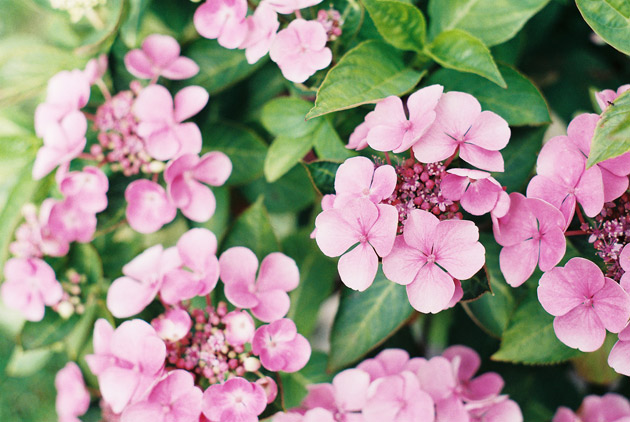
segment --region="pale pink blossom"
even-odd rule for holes
[[[126,406],[142,400],[162,375],[166,356],[166,347],[151,325],[144,321],[137,319],[123,322],[115,331],[105,319],[100,319],[95,322],[93,341],[94,353],[85,357],[90,369],[98,378],[101,393],[104,400],[111,408],[114,413],[121,413]]]
[[[397,375],[393,375],[377,379],[370,386],[368,392],[368,398],[362,413],[364,422],[381,422],[387,420],[399,422],[412,422],[419,421],[433,422],[435,418],[434,404],[429,394],[422,390],[418,378],[410,372],[405,371]],[[451,419],[455,421],[460,419]]]
[[[543,271],[548,271],[558,264],[564,255],[566,248],[566,240],[564,234],[565,221],[561,212],[552,205],[540,199],[526,198],[521,193],[511,193],[509,211],[502,218],[494,218],[493,225],[495,239],[503,248],[500,253],[500,268],[507,283],[513,287],[517,287],[524,283],[533,273],[537,265]]]
[[[372,111],[366,115],[366,120],[357,126],[349,137],[349,140],[346,148],[353,149],[358,151],[364,149],[368,146],[367,140],[367,136],[370,130],[370,126],[367,119],[374,112]]]
[[[82,152],[86,144],[87,121],[84,115],[78,111],[71,111],[62,118],[59,123],[54,123],[47,125],[43,134],[43,138],[44,145],[38,150],[32,173],[34,179],[38,180],[49,174],[56,166],[68,163]]]
[[[442,95],[435,109],[436,115],[434,123],[413,147],[414,155],[422,163],[432,163],[447,159],[459,150],[459,155],[461,159],[483,170],[492,171],[504,171],[503,157],[499,151],[507,145],[510,137],[510,130],[506,121],[498,115],[490,111],[481,111],[481,107],[476,98],[466,93],[453,91]]]
[[[264,390],[267,397],[267,403],[269,404],[274,402],[277,396],[278,392],[278,387],[275,381],[271,377],[267,376],[256,380],[256,384],[260,385]]]
[[[332,60],[332,51],[326,46],[327,40],[327,34],[325,29],[318,21],[307,21],[303,19],[295,19],[284,29],[279,32],[272,43],[269,52],[271,60],[278,64],[284,77],[290,81],[298,83],[304,82],[318,70],[328,67]]]
[[[116,318],[126,318],[138,313],[151,303],[162,286],[165,274],[172,270],[181,266],[182,262],[176,248],[172,247],[164,250],[160,244],[149,248],[122,267],[123,276],[114,280],[107,293],[107,307]]]
[[[167,196],[166,191],[157,183],[145,179],[141,179],[133,182],[128,185],[125,191],[125,198],[127,202],[126,217],[129,224],[133,229],[140,233],[152,233],[160,229],[163,225],[168,223],[174,219],[177,213],[177,208],[171,202]]]
[[[576,415],[567,407],[560,407],[557,411],[552,421],[553,422],[630,422],[630,402],[624,397],[618,394],[613,393],[609,393],[602,396],[589,395],[585,397]]]
[[[159,336],[164,340],[171,342],[176,342],[185,337],[189,333],[192,326],[192,320],[188,312],[180,308],[174,308],[168,310],[162,315],[152,320],[151,324]]]
[[[597,166],[586,169],[586,157],[576,148],[568,137],[558,136],[553,138],[544,145],[538,157],[537,164],[537,175],[530,180],[527,189],[527,197],[542,199],[549,203],[561,211],[565,219],[565,229],[569,226],[574,214],[577,202],[581,205],[586,215],[592,218],[600,212],[604,204],[604,190],[601,169]]]
[[[263,0],[260,4],[266,4],[272,7],[277,13],[284,14],[290,14],[296,11],[319,4],[323,0]]]
[[[98,80],[102,78],[106,72],[108,68],[108,59],[106,54],[101,54],[96,58],[90,59],[87,63],[83,73],[85,77],[88,81],[91,86]]]
[[[509,400],[507,396],[503,395],[491,400],[485,401],[468,403],[465,407],[469,414],[470,422],[523,422],[523,416],[520,408],[516,402]]]
[[[376,205],[366,198],[357,198],[348,202],[340,209],[333,208],[322,212],[316,217],[316,240],[319,247],[324,254],[331,257],[342,255],[338,264],[338,268],[341,280],[347,286],[355,290],[363,291],[371,285],[376,275],[378,266],[378,256],[384,257],[389,254],[394,243],[398,222],[398,212],[394,206],[382,204]],[[354,244],[359,244],[354,248],[349,250]]]
[[[313,408],[303,413],[296,411],[290,411],[286,413],[278,413],[273,416],[273,421],[276,422],[338,422],[330,411],[323,408]],[[359,420],[352,422],[361,422]]]
[[[589,352],[599,349],[603,343],[606,335],[606,330],[617,334],[624,328],[630,317],[630,296],[614,281],[604,276],[599,268],[592,262],[583,258],[573,258],[563,267],[556,267],[547,272],[541,277],[538,289],[538,297],[543,307],[547,312],[556,317],[554,321],[554,330],[559,340],[570,347]]]
[[[174,38],[167,35],[153,34],[145,38],[142,44],[142,48],[129,51],[125,56],[124,61],[128,71],[133,75],[139,78],[146,79],[153,79],[162,76],[168,79],[177,80],[186,79],[196,75],[199,71],[199,67],[194,61],[189,58],[180,56],[180,47],[178,43]]]
[[[263,322],[272,322],[285,316],[289,309],[290,303],[288,292],[296,288],[299,283],[299,270],[294,260],[279,252],[269,254],[263,259],[258,272],[258,259],[252,251],[244,247],[233,247],[224,252],[219,259],[221,278],[225,285],[225,294],[229,301],[239,308],[250,308],[254,316]]]
[[[346,203],[356,198],[365,198],[376,204],[391,196],[396,186],[397,180],[396,170],[391,165],[383,165],[376,167],[372,161],[365,157],[354,157],[346,160],[337,170],[335,177],[335,188],[336,194],[334,202],[334,206],[341,209]]]
[[[252,342],[252,352],[256,355],[260,356],[261,363],[267,370],[275,372],[279,371],[288,372],[294,372],[298,371],[304,367],[310,358],[311,352],[311,348],[309,343],[306,338],[297,332],[297,328],[294,322],[289,319],[283,318],[268,325],[264,325],[258,328],[255,333]]]
[[[504,381],[500,375],[494,372],[487,372],[475,378],[473,378],[481,365],[481,360],[476,351],[468,347],[459,345],[448,347],[441,355],[450,361],[453,368],[457,388],[457,392],[464,401],[481,401],[490,399],[498,396],[504,385]]]
[[[201,36],[210,39],[217,39],[219,45],[229,49],[233,49],[238,47],[242,44],[246,37],[248,32],[248,26],[246,20],[247,8],[248,8],[246,0],[208,0],[198,7],[194,15],[194,25]]]
[[[373,112],[366,116],[366,121],[369,126],[369,131],[365,140],[373,149],[380,151],[392,151],[396,153],[404,152],[413,146],[427,130],[435,120],[436,116],[435,108],[443,92],[443,85],[431,85],[415,92],[407,99],[408,119],[400,97],[390,96],[378,102]]]
[[[16,240],[9,245],[10,252],[17,257],[25,258],[49,256],[58,257],[65,256],[69,250],[69,242],[59,237],[50,229],[49,220],[51,211],[58,200],[51,198],[47,198],[42,203],[39,210],[39,215],[33,204],[28,204],[23,207],[22,212],[25,219],[25,223],[19,226],[16,230],[15,234]]]
[[[204,183],[213,186],[219,186],[224,184],[232,172],[232,163],[225,153],[214,151],[200,157],[194,154],[185,154],[169,163],[164,173],[168,194],[174,205],[178,207],[187,218],[199,222],[204,222],[210,219],[214,213],[216,206],[216,201],[212,192]]]
[[[314,384],[307,386],[308,392],[302,403],[302,407],[309,409],[314,409],[318,408],[325,409],[331,413],[336,421],[347,422],[359,422],[363,421],[361,412],[367,403],[368,395],[368,391],[370,384],[370,376],[365,372],[359,369],[348,369],[337,374],[333,379],[332,383]]]
[[[85,166],[82,171],[74,171],[63,174],[59,181],[59,188],[62,194],[74,204],[78,208],[87,213],[98,213],[106,209],[108,201],[106,194],[109,188],[109,182],[107,177],[99,168],[91,166]]]
[[[267,403],[267,398],[263,389],[256,383],[250,382],[243,378],[237,377],[228,380],[224,383],[211,385],[205,392],[203,396],[202,409],[205,416],[212,422],[254,422],[258,421],[258,416],[265,410]]]
[[[625,273],[621,277],[620,281],[620,285],[628,292],[630,292],[630,246],[624,246],[619,255],[619,264]]]
[[[45,313],[45,306],[53,306],[59,303],[62,298],[63,292],[62,286],[57,280],[54,270],[43,260],[35,258],[12,258],[5,262],[4,275],[5,280],[0,287],[0,291],[3,301],[7,307],[20,311],[28,321],[41,321]]]
[[[479,241],[479,231],[473,222],[462,220],[449,220],[441,221],[432,213],[421,210],[411,210],[405,224],[403,235],[397,237],[391,253],[383,258],[383,270],[387,278],[399,284],[407,285],[407,292],[411,305],[422,313],[436,313],[446,308],[456,292],[454,279],[463,280],[470,278],[482,268],[485,262],[485,250]]]
[[[619,87],[616,91],[609,89],[603,90],[599,92],[595,93],[595,98],[602,112],[606,110],[610,105],[613,105],[617,97],[630,89],[630,84],[626,84]]]
[[[461,206],[468,212],[473,215],[483,215],[495,209],[503,190],[500,184],[488,173],[483,171],[467,169],[449,169],[443,179],[440,186],[442,194],[446,199],[453,201],[460,201]]]
[[[357,369],[363,370],[369,374],[372,381],[382,377],[399,374],[406,370],[415,372],[421,362],[425,360],[424,358],[414,358],[410,359],[409,354],[405,350],[392,348],[383,350],[376,356],[370,359],[366,359],[357,365]]]
[[[57,391],[56,402],[56,411],[59,418],[59,422],[80,422],[79,416],[81,416],[87,412],[90,402],[90,395],[85,385],[81,371],[77,364],[73,362],[69,362],[56,374],[55,381],[55,386]]]
[[[136,133],[145,140],[146,152],[157,160],[167,160],[178,157],[184,154],[197,154],[201,151],[202,141],[201,133],[197,125],[193,122],[183,123],[183,121],[195,115],[204,108],[208,101],[209,95],[204,88],[197,86],[189,86],[179,91],[175,96],[174,100],[169,91],[161,85],[150,85],[140,92],[133,105],[133,113],[139,121]]]
[[[175,370],[168,373],[166,377],[157,383],[146,398],[125,408],[121,416],[121,422],[198,422],[201,412],[202,398],[203,394],[199,387],[195,386],[192,374],[184,370]]]
[[[279,25],[278,16],[272,7],[267,2],[263,1],[257,7],[253,15],[248,17],[246,20],[248,26],[247,35],[245,39],[239,48],[245,49],[246,58],[249,64],[254,64],[269,52],[272,43],[275,38]]]
[[[48,228],[54,237],[68,243],[76,241],[82,243],[86,243],[91,241],[96,230],[97,223],[97,219],[94,213],[84,210],[81,201],[74,200],[71,196],[63,200],[54,202],[51,209],[48,220]]]
[[[252,341],[256,328],[254,321],[248,312],[244,311],[233,311],[224,316],[222,320],[225,325],[225,329],[224,332],[226,340],[233,346],[240,346]]]
[[[630,325],[627,325],[619,334],[618,340],[611,350],[608,359],[608,365],[617,372],[626,376],[630,376]]]

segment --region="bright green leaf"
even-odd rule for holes
[[[316,139],[314,145],[314,149],[319,159],[326,160],[344,160],[350,157],[357,155],[354,151],[347,149],[344,142],[340,138],[332,124],[327,118],[323,118],[322,127],[318,130]]]
[[[261,121],[264,127],[272,134],[278,136],[295,137],[293,138],[303,137],[315,131],[322,123],[322,119],[308,121],[304,118],[311,108],[312,103],[293,97],[281,97],[272,100],[265,104],[262,110]]]
[[[448,69],[441,69],[434,73],[427,81],[428,85],[437,83],[443,85],[446,91],[462,91],[471,94],[478,99],[483,109],[495,112],[507,121],[510,126],[537,125],[551,122],[548,107],[538,88],[528,79],[510,66],[499,64],[498,67],[507,85],[507,89],[502,88],[484,78],[473,74],[463,73]]]
[[[424,47],[426,32],[426,25],[424,17],[421,11],[414,5],[400,1],[394,0],[362,0],[377,29],[384,39],[393,46],[402,50],[409,50],[422,52]]]
[[[271,143],[264,162],[264,171],[265,177],[268,182],[274,182],[280,178],[296,165],[312,148],[316,139],[312,133],[298,138],[283,136],[279,136]]]
[[[331,352],[327,368],[331,371],[336,371],[358,360],[370,351],[381,344],[398,330],[412,314],[413,310],[409,303],[405,287],[387,280],[380,268],[374,283],[365,292],[359,292],[345,289],[342,295],[331,333]]]
[[[602,38],[613,47],[630,56],[630,4],[625,0],[576,0],[577,6],[588,25]]]
[[[429,35],[432,40],[442,32],[452,29],[462,29],[477,37],[489,46],[500,44],[512,38],[524,25],[529,19],[546,5],[551,0],[430,0],[428,10],[430,21]]]
[[[29,350],[23,350],[20,346],[16,346],[13,351],[5,370],[6,370],[7,375],[14,377],[27,377],[36,373],[44,367],[53,355],[54,351],[49,348],[45,348]]]
[[[607,159],[616,157],[630,151],[630,90],[619,96],[603,113],[601,118],[597,124],[591,145],[591,149],[587,163],[588,168]]]
[[[315,107],[308,112],[307,118],[312,118],[336,111],[352,108],[363,104],[372,103],[391,95],[401,95],[414,88],[421,78],[423,74],[405,66],[400,52],[380,41],[370,40],[362,43],[346,53],[335,67],[330,70],[319,89],[315,103]]]
[[[488,48],[484,45],[482,41],[465,31],[455,29],[446,31],[438,35],[432,43],[428,45],[427,52],[434,60],[444,67],[457,70],[463,72],[473,73],[481,76],[495,83],[503,88],[507,87],[506,83],[498,69]]]

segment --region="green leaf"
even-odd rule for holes
[[[208,90],[210,94],[214,94],[224,90],[250,75],[252,73],[266,61],[261,59],[257,64],[253,65],[248,64],[242,50],[231,50],[220,46],[215,40],[199,39],[190,45],[190,46],[183,54],[196,62],[200,68],[200,72],[192,78],[185,81],[185,86],[192,85],[199,85]]]
[[[513,130],[510,141],[506,147],[501,152],[504,159],[504,167],[510,171],[493,174],[496,180],[506,187],[508,192],[518,192],[525,188],[533,171],[536,164],[537,155],[541,148],[544,135],[547,128],[544,126],[535,128],[525,128]]]
[[[432,40],[442,32],[452,29],[462,29],[477,37],[489,46],[500,44],[512,38],[524,25],[529,19],[546,5],[551,0],[430,0],[428,11],[430,22],[429,35]]]
[[[284,408],[293,408],[298,407],[307,393],[306,387],[311,384],[324,383],[332,381],[332,375],[326,372],[326,368],[327,354],[315,350],[312,354],[308,363],[302,370],[294,373],[279,373],[282,381],[282,387],[284,394]]]
[[[487,292],[492,293],[492,290],[489,277],[485,268],[483,268],[471,278],[467,280],[462,280],[461,283],[463,291],[463,296],[461,300],[464,302],[471,302],[478,299]]]
[[[263,174],[263,164],[264,158],[267,152],[267,146],[260,136],[248,128],[234,124],[222,123],[218,124],[214,123],[204,128],[204,152],[215,151],[220,151],[226,154],[232,162],[233,168],[230,176],[226,183],[228,185],[236,185],[250,182],[262,176]]]
[[[101,258],[95,247],[91,244],[74,243],[70,252],[70,267],[76,270],[80,274],[86,276],[89,284],[97,284],[103,279],[103,267]]]
[[[321,194],[335,194],[335,189],[334,184],[336,172],[340,165],[338,162],[324,161],[316,161],[305,164],[305,166],[309,172],[309,175],[313,184]]]
[[[315,131],[322,123],[322,119],[312,121],[308,121],[304,118],[311,108],[312,103],[293,97],[281,97],[272,100],[265,104],[262,110],[261,121],[264,127],[271,133],[276,136],[295,137],[293,138],[303,137]]]
[[[436,72],[428,79],[427,84],[440,84],[444,86],[446,91],[463,91],[475,96],[479,101],[483,109],[493,111],[505,119],[510,126],[537,125],[549,123],[551,119],[549,113],[548,107],[542,95],[536,86],[528,79],[510,66],[499,64],[498,67],[507,85],[507,89],[503,89],[481,77],[473,74],[463,73],[448,69],[441,69]]]
[[[24,350],[19,346],[15,346],[5,370],[7,375],[13,377],[27,377],[36,373],[45,367],[45,366],[53,355],[54,351],[49,348],[44,348],[29,350]]]
[[[316,132],[317,136],[315,140],[314,147],[316,153],[319,159],[326,160],[344,160],[357,155],[354,151],[347,149],[329,119],[323,118],[322,127]]]
[[[393,46],[402,50],[410,50],[419,52],[423,51],[426,33],[426,25],[424,17],[422,13],[418,8],[411,4],[400,1],[390,0],[362,0],[379,33],[382,35],[385,40]]]
[[[584,19],[595,32],[609,44],[618,50],[630,56],[630,4],[625,0],[576,0],[576,4]]]
[[[94,325],[98,312],[109,314],[109,312],[103,303],[91,303],[86,306],[85,312],[80,317],[74,328],[64,340],[68,357],[72,360],[77,360],[78,356],[85,346],[93,331]]]
[[[403,326],[413,312],[408,300],[405,287],[392,282],[386,279],[380,267],[375,281],[365,292],[359,292],[345,289],[342,295],[330,337],[331,349],[328,365],[329,371],[336,371],[358,360],[370,351],[381,344]]]
[[[302,166],[295,166],[289,172],[273,183],[268,183],[263,177],[243,187],[242,190],[247,198],[253,202],[261,193],[264,197],[264,204],[270,213],[276,213],[299,212],[314,202],[315,198],[315,194],[306,171]]]
[[[622,155],[630,150],[630,91],[627,91],[618,97],[603,113],[597,124],[591,145],[591,149],[587,163],[588,168],[602,161]]]
[[[231,247],[238,246],[242,246],[250,248],[257,256],[260,260],[268,254],[279,250],[278,242],[270,222],[268,213],[263,204],[264,197],[260,196],[258,200],[242,213],[226,236],[221,249],[223,251]]]
[[[276,138],[270,146],[264,161],[264,171],[265,177],[268,182],[274,182],[279,179],[296,165],[312,148],[316,139],[312,134],[309,134],[298,138],[289,137],[281,135]]]
[[[337,267],[334,261],[321,253],[314,240],[309,238],[310,228],[294,234],[285,239],[283,243],[283,249],[286,254],[296,260],[300,273],[300,283],[296,289],[290,292],[291,304],[287,317],[295,322],[300,333],[308,337],[315,327],[321,303],[332,293],[337,273]]]
[[[20,344],[26,350],[36,349],[48,346],[64,339],[73,329],[79,319],[78,314],[66,319],[61,318],[58,313],[53,311],[52,309],[48,309],[45,314],[43,319],[38,322],[27,321],[24,326],[20,335]]]
[[[401,95],[413,89],[420,80],[423,74],[405,66],[401,53],[381,41],[369,40],[360,44],[346,53],[335,67],[331,69],[318,90],[314,108],[305,116],[309,119],[336,111],[352,108],[363,104],[374,103],[391,95]]]
[[[553,326],[554,317],[546,312],[539,303],[536,290],[531,288],[526,297],[518,307],[508,327],[504,332],[499,350],[492,356],[493,360],[527,364],[552,364],[562,362],[582,354],[582,352],[570,348],[562,343],[557,339]]]
[[[202,223],[191,223],[195,227],[203,227],[208,229],[214,233],[219,240],[225,234],[232,213],[230,207],[230,190],[226,187],[213,187],[211,188],[216,200],[216,209],[214,214],[209,221]]]
[[[573,359],[572,362],[579,376],[588,382],[594,384],[609,385],[620,379],[623,376],[613,370],[608,363],[608,357],[612,348],[618,340],[618,336],[612,333],[608,332],[603,346],[591,353],[586,353]]]
[[[427,54],[437,62],[444,67],[457,70],[463,72],[473,73],[481,76],[495,83],[503,88],[507,87],[506,83],[498,69],[488,48],[484,45],[482,41],[465,31],[455,29],[446,31],[438,35],[432,43],[428,45]]]

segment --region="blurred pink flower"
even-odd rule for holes
[[[246,0],[208,0],[198,7],[194,15],[194,25],[201,36],[210,39],[217,39],[219,45],[229,49],[233,49],[239,47],[245,39],[248,33],[248,26],[246,20],[245,21],[248,7]]]
[[[199,71],[199,67],[194,61],[189,58],[180,56],[180,47],[178,43],[174,38],[167,35],[153,34],[145,38],[142,44],[142,49],[135,49],[128,52],[124,58],[125,65],[130,73],[138,78],[147,79],[156,78],[162,76],[168,79],[177,80],[186,79],[196,75]]]
[[[258,328],[255,333],[252,342],[252,352],[256,355],[260,356],[261,363],[268,371],[296,372],[303,368],[310,358],[311,352],[311,348],[309,343],[302,335],[298,333],[295,323],[289,319],[283,318],[268,325],[264,325]]]
[[[311,409],[321,408],[330,411],[336,420],[344,422],[358,422],[362,421],[361,412],[367,403],[368,395],[368,389],[370,385],[370,376],[365,372],[359,369],[348,369],[337,374],[333,379],[332,383],[312,384],[307,387],[308,393],[302,403],[302,408]]]
[[[386,349],[382,351],[374,358],[366,359],[357,365],[357,369],[363,370],[369,374],[371,381],[382,377],[399,374],[406,370],[410,371],[415,373],[420,363],[426,359],[422,358],[414,358],[410,359],[408,352],[402,349],[394,349]]]
[[[87,213],[98,213],[106,209],[108,201],[106,194],[109,188],[109,182],[107,177],[99,168],[91,166],[85,166],[82,171],[74,171],[63,174],[59,181],[59,188],[62,194],[78,208]]]
[[[601,111],[604,112],[609,106],[613,104],[616,98],[623,93],[630,90],[630,84],[626,84],[619,87],[616,91],[609,89],[603,90],[599,92],[595,93],[595,98],[599,106]]]
[[[68,197],[61,201],[56,201],[51,208],[48,221],[48,228],[54,237],[68,243],[76,241],[82,243],[86,243],[91,241],[96,230],[97,222],[96,214],[84,210],[81,201]]]
[[[107,55],[101,54],[96,58],[90,59],[87,63],[83,72],[84,76],[88,81],[91,86],[98,80],[102,78],[106,72],[108,68],[108,60]]]
[[[176,342],[182,339],[190,332],[192,325],[192,320],[188,312],[180,308],[174,308],[168,310],[163,314],[151,321],[151,324],[161,338],[166,341],[172,342]]]
[[[260,4],[266,4],[272,7],[277,13],[284,14],[290,14],[298,10],[299,10],[316,5],[322,2],[322,0],[263,0]]]
[[[230,311],[222,320],[225,325],[225,329],[224,331],[226,340],[233,346],[241,346],[252,341],[256,328],[254,321],[248,312],[244,311]]]
[[[429,394],[422,390],[418,378],[410,372],[405,371],[400,374],[383,377],[376,380],[369,387],[367,400],[362,413],[364,422],[381,422],[387,420],[399,422],[412,422],[416,421],[431,422],[435,420],[434,404]],[[453,421],[461,419],[450,419]]]
[[[211,385],[205,392],[203,396],[202,409],[205,416],[212,422],[253,422],[258,421],[258,416],[265,410],[267,403],[267,398],[265,392],[258,384],[250,382],[243,378],[237,377],[228,380],[224,383]]]
[[[266,2],[262,0],[256,8],[253,15],[248,17],[246,20],[248,28],[246,37],[239,48],[245,49],[246,58],[249,64],[254,64],[269,52],[272,43],[275,38],[279,25],[278,16],[272,7]]]
[[[167,196],[166,191],[157,183],[144,179],[134,181],[128,185],[125,191],[125,198],[127,202],[126,217],[129,224],[136,231],[143,234],[152,233],[160,229],[163,225],[168,223],[174,219],[177,213],[177,209],[171,202]]]
[[[334,202],[334,206],[341,209],[346,203],[356,198],[365,198],[376,204],[391,196],[396,186],[397,180],[395,169],[389,165],[384,165],[376,167],[374,163],[369,159],[365,157],[354,157],[346,160],[338,169],[336,173],[334,182],[336,194]]]
[[[349,140],[346,148],[353,149],[358,151],[364,149],[368,146],[367,140],[367,136],[369,132],[370,128],[368,121],[368,116],[375,112],[372,111],[366,115],[364,122],[363,122],[356,127],[349,137]]]
[[[68,362],[56,375],[55,380],[55,386],[57,391],[56,404],[56,411],[59,418],[59,422],[81,422],[78,417],[86,413],[89,407],[90,401],[90,395],[85,385],[81,371],[76,363],[72,362]]]
[[[501,194],[503,190],[500,184],[488,173],[483,171],[467,169],[449,169],[442,180],[441,189],[444,198],[453,201],[460,201],[461,206],[468,212],[473,215],[482,215],[494,210]]]
[[[470,422],[523,422],[523,416],[520,408],[516,402],[509,400],[507,396],[503,395],[491,400],[486,401],[469,403],[465,406],[470,416]]]
[[[618,394],[612,393],[608,393],[602,396],[589,395],[585,397],[576,415],[569,409],[565,407],[560,407],[553,418],[552,422],[598,422],[602,421],[609,422],[630,422],[630,402],[624,397]]]
[[[618,340],[611,350],[607,361],[609,366],[617,372],[626,376],[630,376],[630,325],[627,325],[623,330],[619,332]]]

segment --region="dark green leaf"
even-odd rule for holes
[[[316,188],[323,194],[335,194],[335,189],[334,184],[336,172],[340,165],[338,162],[326,161],[315,161],[305,164],[305,165],[309,172],[311,180]]]
[[[315,107],[308,112],[307,118],[312,118],[336,111],[356,107],[363,104],[372,103],[391,95],[401,95],[411,90],[419,81],[423,74],[405,66],[401,53],[380,41],[370,40],[362,43],[346,53],[335,67],[330,70],[319,89],[315,103]]]
[[[577,6],[585,20],[594,31],[609,44],[618,50],[630,56],[630,4],[625,0],[576,0]]]
[[[358,360],[370,351],[382,343],[399,329],[412,314],[413,310],[409,303],[405,287],[387,280],[379,267],[375,281],[365,292],[359,292],[345,289],[342,295],[331,333],[331,352],[327,368],[331,371],[336,371]]]
[[[525,188],[536,164],[537,154],[541,149],[546,127],[528,128],[513,130],[511,138],[508,144],[501,152],[504,158],[506,172],[501,173],[497,173],[493,176],[504,186],[506,186],[508,192],[518,192]]]
[[[440,33],[431,44],[428,45],[427,52],[434,60],[444,67],[457,70],[463,72],[473,73],[481,76],[495,83],[505,89],[507,86],[492,57],[491,53],[481,40],[466,32],[461,30],[454,29]]]
[[[422,13],[418,8],[411,4],[395,0],[362,0],[366,8],[378,30],[385,40],[393,46],[402,50],[409,50],[422,52],[425,41],[426,25],[424,17]]]
[[[300,371],[293,373],[280,373],[284,395],[284,406],[287,408],[293,408],[298,407],[307,393],[307,386],[313,384],[329,382],[332,380],[332,376],[326,372],[326,364],[327,358],[326,354],[322,352],[314,351],[311,356],[309,363]]]
[[[489,277],[484,267],[480,271],[471,278],[467,280],[462,280],[461,283],[463,291],[463,296],[461,300],[464,302],[471,302],[478,299],[487,292],[492,293],[492,290]]]
[[[317,136],[314,145],[314,149],[319,159],[326,160],[344,160],[357,154],[355,152],[346,148],[344,143],[333,126],[327,118],[323,119],[322,127],[316,132]]]
[[[312,204],[315,199],[315,194],[306,171],[302,166],[296,166],[274,183],[269,183],[265,179],[261,178],[243,187],[242,190],[247,198],[253,202],[261,193],[264,197],[264,206],[272,213],[278,213],[297,212]]]
[[[76,314],[67,319],[61,318],[58,313],[51,309],[47,309],[43,320],[38,322],[27,321],[24,326],[20,336],[20,343],[25,350],[38,349],[52,344],[62,340],[71,332],[79,320],[79,316]]]
[[[238,246],[242,246],[250,248],[257,256],[260,260],[268,254],[279,250],[278,242],[270,222],[268,213],[263,203],[264,198],[262,196],[239,216],[223,242],[221,250],[223,251],[231,247]]]
[[[601,118],[598,122],[591,144],[591,149],[586,166],[590,167],[607,159],[616,157],[630,151],[630,90],[619,96],[614,102],[614,105],[609,106],[603,113]]]
[[[55,352],[49,348],[44,348],[29,350],[24,350],[19,346],[15,346],[5,370],[7,375],[13,377],[27,377],[40,371],[48,362]]]
[[[86,276],[89,283],[92,284],[98,284],[103,277],[103,267],[101,259],[95,247],[91,244],[74,243],[70,252],[70,267],[76,270],[80,274]]]

